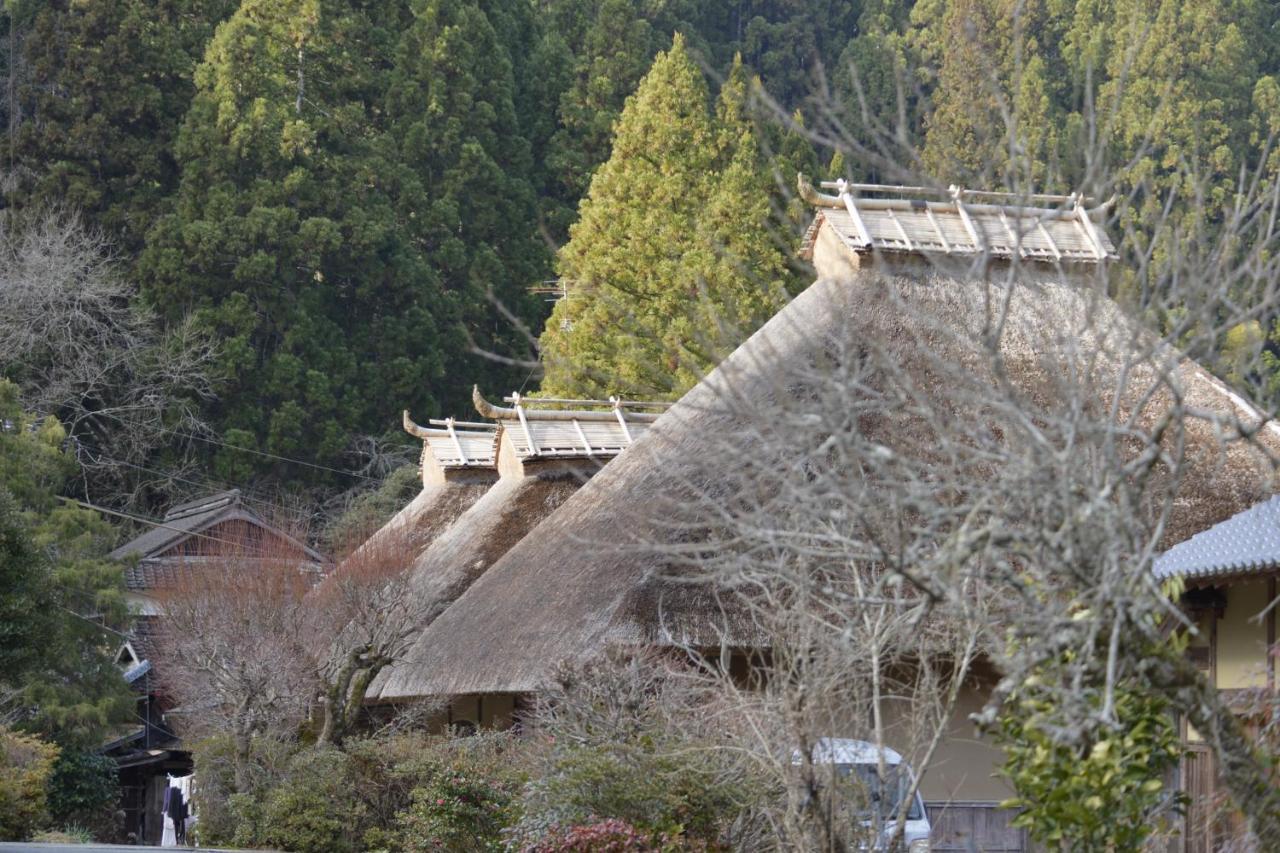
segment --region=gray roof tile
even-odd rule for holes
[[[1280,495],[1274,496],[1199,533],[1169,549],[1155,561],[1154,572],[1158,578],[1180,577],[1193,580],[1223,576],[1264,572],[1280,568]]]

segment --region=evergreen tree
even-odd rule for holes
[[[7,164],[21,178],[18,191],[10,195],[11,202],[34,207],[64,206],[79,210],[89,223],[100,227],[129,256],[141,249],[143,237],[178,180],[172,145],[193,91],[192,72],[216,23],[229,13],[230,0],[56,0],[40,5],[28,21],[24,3],[10,5],[7,24],[16,43],[20,34],[24,72],[15,83]]]
[[[1260,71],[1240,25],[1250,20],[1243,5],[1224,0],[1187,4],[1169,1],[1125,0],[1116,4],[1113,22],[1097,21],[1096,26],[1110,25],[1111,37],[1093,36],[1089,43],[1106,47],[1106,83],[1101,87],[1099,103],[1114,133],[1111,140],[1115,162],[1126,166],[1120,177],[1127,187],[1145,183],[1155,190],[1125,214],[1141,228],[1151,226],[1160,215],[1164,192],[1175,189],[1185,198],[1194,198],[1198,189],[1184,181],[1208,179],[1210,205],[1223,205],[1232,195],[1240,166],[1248,160],[1251,102]],[[1078,30],[1088,34],[1087,21],[1077,21]]]
[[[785,295],[786,261],[775,241],[769,189],[772,179],[745,111],[745,71],[739,64],[731,75],[717,114],[711,113],[707,83],[688,55],[683,38],[677,35],[669,51],[660,54],[619,118],[611,157],[597,172],[558,264],[569,295],[557,305],[542,339],[546,373],[542,390],[554,396],[677,396],[778,307]]]
[[[559,127],[549,145],[548,162],[563,201],[571,206],[586,193],[594,170],[609,157],[614,125],[628,96],[634,91],[659,49],[671,39],[670,17],[648,12],[648,5],[634,0],[572,0],[552,6],[550,30],[569,32],[574,39],[569,48],[572,53],[572,82],[558,104]]]
[[[507,44],[520,41],[511,31],[528,32],[527,22],[513,18],[521,2],[490,2],[488,12],[469,0],[428,0],[417,9],[415,20],[399,46],[387,98],[390,157],[402,167],[395,192],[401,221],[461,320],[463,335],[448,350],[455,395],[466,391],[472,381],[487,385],[520,381],[507,370],[482,366],[462,356],[471,345],[507,356],[529,351],[505,310],[530,323],[534,311],[528,287],[551,274],[550,256],[538,234],[531,145],[524,135],[515,106],[521,89]]]
[[[337,0],[245,0],[215,37],[196,76],[197,91],[177,146],[183,175],[172,212],[154,228],[142,263],[144,296],[171,319],[193,310],[222,340],[227,386],[211,414],[226,444],[340,468],[354,433],[385,431],[390,409],[406,406],[431,413],[440,407],[434,391],[443,372],[446,351],[463,346],[456,327],[457,305],[442,292],[439,279],[409,238],[396,202],[408,169],[385,139],[385,103],[396,43],[409,24],[397,3],[353,5]],[[253,458],[224,446],[214,461],[219,478],[239,480],[249,475]],[[289,471],[294,483],[325,479],[315,469]]]
[[[61,446],[66,434],[55,418],[35,419],[18,406],[16,385],[0,379],[0,637],[3,641],[0,676],[0,712],[17,720],[22,727],[78,749],[97,746],[108,727],[126,718],[134,703],[111,657],[117,642],[110,628],[121,628],[126,617],[121,567],[104,559],[113,530],[91,511],[57,502],[56,496],[76,466]]]
[[[924,165],[938,180],[986,188],[1003,187],[1025,191],[1059,190],[1058,131],[1064,119],[1053,88],[1038,34],[1052,36],[1044,4],[1001,0],[949,0],[938,29],[938,22],[925,17],[920,6],[913,10],[913,19],[922,25],[915,42],[937,63],[932,109],[925,121]]]

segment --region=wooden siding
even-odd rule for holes
[[[931,851],[982,851],[986,853],[1023,853],[1032,849],[1025,830],[1009,825],[1017,813],[1007,809],[1003,809],[993,802],[972,802],[948,803],[926,803],[931,826]]]

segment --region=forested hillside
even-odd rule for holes
[[[802,211],[787,193],[798,170],[893,182],[907,180],[1063,192],[1094,188],[1104,176],[1136,191],[1121,207],[1121,227],[1148,238],[1172,189],[1177,215],[1205,219],[1196,195],[1222,206],[1245,170],[1265,159],[1280,118],[1280,41],[1273,2],[1123,0],[1113,3],[985,0],[724,2],[621,0],[16,0],[5,7],[2,35],[7,277],[22,279],[18,236],[56,222],[66,242],[100,252],[116,309],[128,301],[133,339],[103,334],[104,364],[145,338],[151,361],[45,394],[65,354],[55,347],[0,352],[0,373],[19,384],[26,407],[66,422],[98,498],[139,505],[222,484],[289,489],[311,499],[375,482],[400,460],[399,409],[424,417],[467,412],[470,387],[536,390],[541,377],[536,343],[540,335],[548,393],[676,395],[807,281],[793,258]],[[554,310],[530,288],[551,282],[569,294]],[[1267,333],[1265,317],[1235,343],[1258,343]],[[44,284],[81,280],[55,263]]]

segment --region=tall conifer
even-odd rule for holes
[[[670,50],[659,55],[620,117],[610,159],[598,170],[558,265],[569,295],[557,305],[542,340],[546,374],[542,390],[556,396],[601,396],[612,394],[676,397],[773,312],[785,296],[786,262],[775,236],[769,188],[772,179],[745,111],[745,71],[738,64],[726,85],[718,115],[711,113],[706,83],[677,35]]]
[[[144,236],[178,182],[172,147],[193,92],[192,73],[216,24],[234,10],[234,0],[54,0],[27,11],[22,3],[6,4],[8,24],[21,55],[10,60],[22,63],[21,71],[15,70],[12,137],[4,148],[5,162],[18,180],[17,191],[8,194],[11,205],[73,207],[131,256],[141,249]]]
[[[381,143],[382,107],[394,46],[407,24],[397,3],[357,7],[338,0],[247,0],[218,31],[197,74],[197,91],[177,148],[183,175],[173,211],[153,229],[143,264],[145,297],[169,317],[194,308],[222,339],[228,385],[212,413],[226,443],[340,468],[354,433],[384,431],[390,405],[432,412],[454,306],[442,297],[439,280],[405,236],[392,197],[399,164]],[[225,447],[218,455],[219,475],[232,479],[247,475],[255,458]],[[315,468],[289,472],[295,482],[316,477]]]

